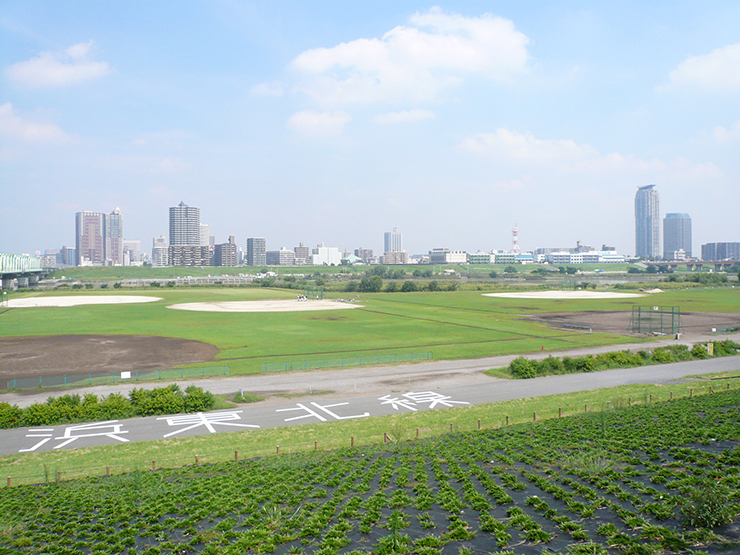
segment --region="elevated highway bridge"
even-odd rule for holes
[[[34,256],[22,254],[21,255],[13,254],[0,253],[0,289],[5,290],[14,288],[14,283],[17,283],[17,287],[28,287],[36,285],[41,277],[46,274],[49,270],[42,267],[40,258]]]

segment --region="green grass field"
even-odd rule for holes
[[[361,294],[358,302],[365,308],[355,310],[269,313],[213,313],[170,310],[166,306],[177,303],[295,298],[296,292],[281,288],[157,288],[13,293],[12,298],[40,295],[149,295],[161,297],[162,301],[143,304],[84,306],[61,308],[1,309],[0,337],[78,334],[144,335],[182,338],[207,342],[221,350],[215,365],[229,364],[233,374],[257,373],[264,362],[319,359],[379,354],[432,352],[434,359],[458,359],[531,352],[540,350],[555,351],[569,348],[641,341],[623,336],[553,329],[524,317],[534,313],[591,310],[630,310],[635,303],[644,306],[680,306],[682,311],[740,312],[740,288],[674,290],[644,298],[609,300],[530,300],[483,297],[479,291]]]

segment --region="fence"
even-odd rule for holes
[[[433,356],[431,352],[424,353],[406,353],[352,357],[347,357],[330,359],[276,362],[269,362],[262,365],[261,369],[261,373],[303,370],[333,368],[337,368],[399,363],[432,360]]]
[[[648,307],[633,305],[631,323],[630,328],[632,333],[641,334],[655,334],[659,335],[676,334],[681,331],[681,326],[680,307],[676,306],[667,307],[661,306]]]
[[[124,372],[109,374],[75,374],[60,376],[42,376],[30,378],[19,378],[8,380],[6,384],[7,389],[28,389],[62,387],[74,387],[116,384],[131,382],[183,379],[230,375],[230,366],[215,366],[211,367],[187,368]]]

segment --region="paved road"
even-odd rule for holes
[[[241,390],[271,397],[266,403],[281,402],[282,398],[273,396],[280,394],[309,395],[318,392],[330,392],[337,395],[366,395],[406,389],[434,389],[490,383],[491,378],[482,374],[482,370],[505,367],[519,354],[484,358],[430,362],[378,367],[364,367],[289,373],[264,374],[223,378],[213,378],[181,381],[182,386],[194,384],[214,393],[233,394]],[[739,340],[736,334],[732,336],[707,336],[701,335],[683,336],[681,340],[666,339],[650,343],[634,343],[581,348],[552,352],[539,351],[525,355],[530,358],[541,359],[551,355],[558,356],[579,356],[619,350],[637,350],[681,343],[689,345],[704,341],[715,341],[727,338]],[[44,402],[49,396],[59,394],[55,390],[29,391],[0,393],[0,401],[25,407],[37,402]],[[135,383],[104,386],[86,387],[73,391],[82,394],[90,392],[102,396],[117,392],[127,395],[132,389],[161,387],[162,383],[151,382]]]
[[[447,369],[447,363],[434,363],[432,370],[443,372],[445,383],[437,387],[435,375],[428,381],[420,377],[419,364],[403,368],[415,372],[404,372],[401,379],[396,366],[393,379],[368,380],[370,392],[349,391],[337,394],[301,397],[288,401],[284,399],[244,406],[237,409],[194,414],[130,419],[89,424],[17,429],[0,431],[0,454],[74,448],[197,435],[331,421],[424,410],[434,410],[450,407],[589,390],[627,384],[652,383],[668,383],[693,375],[740,370],[740,357],[722,358],[574,375],[552,376],[527,380],[509,380],[489,378],[480,371],[491,366],[480,361],[466,361],[471,371],[462,375],[465,379],[448,382],[449,376],[457,366]],[[292,374],[281,378],[292,380],[292,387],[303,387],[301,379],[316,383],[303,375]],[[355,379],[355,386],[365,388],[366,382],[358,383],[374,370],[364,369],[364,375]],[[345,386],[352,382],[345,379]]]

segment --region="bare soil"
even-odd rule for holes
[[[626,336],[637,336],[631,332],[631,323],[632,315],[631,311],[583,311],[577,312],[543,313],[526,316],[531,320],[544,322],[555,328],[577,329],[572,326],[582,326],[590,328],[594,332],[600,332]],[[711,334],[714,328],[718,333],[723,329],[740,327],[740,314],[734,313],[681,312],[681,334]]]
[[[212,361],[219,351],[216,347],[204,342],[164,337],[120,335],[112,336],[82,335],[63,335],[57,336],[17,337],[0,339],[0,388],[8,379],[47,376],[166,369],[173,368],[179,365]]]

